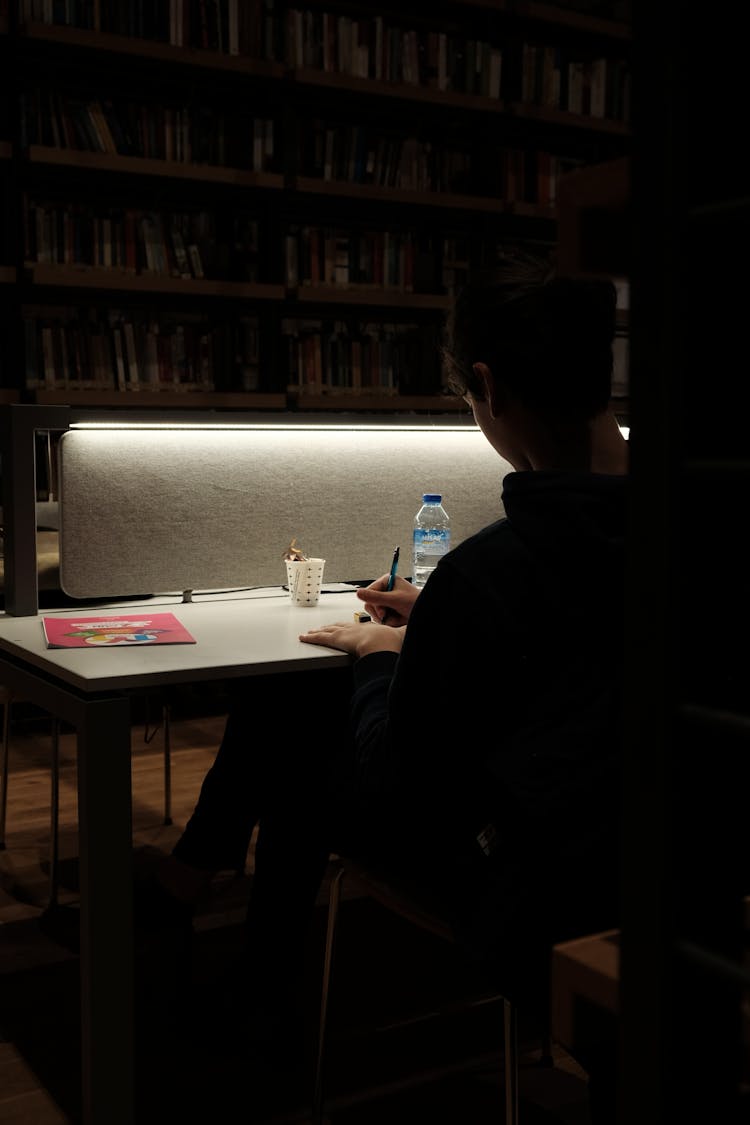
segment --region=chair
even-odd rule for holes
[[[50,772],[51,776],[49,877],[47,910],[51,911],[58,906],[59,868],[59,745],[60,724],[58,719],[52,719]],[[0,851],[6,848],[7,801],[8,795],[10,763],[10,730],[12,705],[22,701],[5,686],[0,684],[0,704],[3,708],[0,772]],[[162,707],[161,727],[164,735],[164,809],[163,824],[172,825],[171,806],[171,709],[169,697],[165,697]],[[159,728],[158,724],[150,734],[146,733],[145,739],[149,743]]]
[[[312,1125],[323,1125],[325,1106],[325,1079],[329,997],[332,974],[337,926],[343,881],[347,879],[358,889],[401,918],[450,943],[456,942],[449,925],[409,887],[395,883],[390,874],[386,876],[362,863],[335,856],[336,867],[330,883],[322,981],[317,1050],[315,1062],[312,1102]],[[519,1072],[517,1004],[493,988],[480,1001],[484,1004],[495,1000],[502,1002],[503,1020],[504,1125],[519,1125]],[[546,1023],[540,1065],[551,1067],[553,1062],[549,1029]],[[463,1006],[467,1008],[478,1001],[469,999]]]
[[[171,812],[171,716],[172,706],[170,693],[168,689],[164,694],[161,707],[161,723],[156,725],[149,735],[147,720],[144,735],[144,740],[147,744],[151,742],[154,736],[161,727],[163,734],[164,801],[163,824],[168,827],[173,824]]]

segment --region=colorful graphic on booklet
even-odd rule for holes
[[[154,643],[157,639],[159,634],[167,630],[149,628],[150,621],[144,621],[133,624],[126,622],[114,622],[107,627],[107,631],[79,626],[65,632],[65,637],[82,637],[86,644],[96,645],[117,644],[127,643],[131,644]],[[140,632],[130,631],[137,628]]]
[[[172,613],[147,615],[141,614],[110,616],[90,616],[73,619],[69,618],[43,617],[43,628],[48,647],[117,647],[126,645],[196,643],[194,638]]]

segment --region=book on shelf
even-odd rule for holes
[[[117,147],[106,117],[101,105],[98,101],[92,101],[87,108],[88,112],[93,122],[94,128],[101,146],[101,151],[113,154],[117,154]]]
[[[173,272],[175,275],[184,279],[191,279],[192,276],[189,263],[187,251],[184,242],[181,231],[173,225],[171,232],[172,246],[176,268]]]
[[[196,243],[192,243],[187,246],[187,251],[194,278],[197,279],[202,279],[204,275],[203,265],[199,248]]]
[[[128,389],[137,390],[140,382],[137,351],[133,323],[128,320],[123,322],[122,328],[123,336],[123,348],[125,356],[125,363],[126,385]]]
[[[123,348],[122,332],[120,326],[112,326],[112,337],[114,350],[115,368],[115,383],[117,391],[125,391],[126,385],[125,358]]]
[[[151,614],[143,611],[137,613],[113,615],[83,615],[73,618],[45,616],[41,619],[45,641],[48,648],[95,648],[163,644],[194,644],[196,640],[173,614],[168,612]]]
[[[42,363],[44,375],[43,384],[46,389],[56,389],[57,385],[54,356],[53,337],[52,328],[46,324],[41,327]]]
[[[144,334],[144,381],[148,389],[159,390],[159,369],[158,346],[159,328],[158,323],[151,321]]]

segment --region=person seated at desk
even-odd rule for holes
[[[401,577],[389,593],[386,574],[357,593],[373,621],[336,623],[304,633],[299,640],[351,653],[350,669],[267,678],[258,691],[244,689],[228,716],[224,737],[184,834],[154,870],[165,916],[187,917],[217,871],[243,867],[254,826],[259,825],[247,922],[247,956],[231,981],[248,1031],[263,1037],[270,1025],[253,1017],[266,1006],[285,1013],[284,987],[292,993],[309,923],[330,853],[371,861],[416,885],[450,920],[457,938],[475,958],[506,968],[508,995],[521,962],[539,966],[555,941],[617,925],[620,723],[627,446],[609,409],[616,297],[611,282],[559,277],[548,260],[518,253],[500,262],[491,276],[465,289],[455,302],[442,353],[450,386],[467,400],[488,443],[513,466],[501,488],[506,515],[452,549],[420,591]]]

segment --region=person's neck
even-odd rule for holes
[[[517,432],[523,435],[513,465],[517,470],[590,472],[599,474],[624,475],[628,470],[628,446],[611,411],[606,411],[592,422],[575,425],[544,422],[526,413]]]
[[[591,463],[591,451],[588,427],[580,425],[561,424],[528,417],[524,427],[525,441],[523,445],[524,468],[534,471],[589,471]]]

